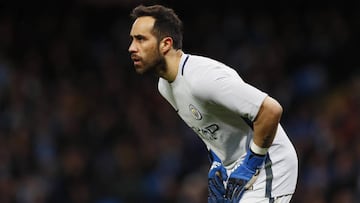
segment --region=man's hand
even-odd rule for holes
[[[229,179],[227,183],[226,195],[225,196],[226,202],[233,203],[238,203],[246,190],[250,189],[257,178],[261,167],[264,162],[266,155],[258,155],[253,152],[249,149],[243,162],[236,166],[234,170],[230,175]]]
[[[227,177],[226,169],[224,167],[221,161],[217,155],[212,151],[210,149],[209,153],[209,157],[211,162],[211,166],[208,175],[208,203],[223,203],[226,190],[224,185],[224,181],[226,181]]]

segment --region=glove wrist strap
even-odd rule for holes
[[[251,140],[250,147],[251,151],[256,154],[259,155],[265,155],[267,153],[268,149],[269,148],[263,148],[256,145],[253,141],[254,140]]]

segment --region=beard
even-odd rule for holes
[[[159,54],[158,55],[158,56],[154,58],[154,60],[149,64],[148,68],[149,72],[151,72],[157,74],[166,70],[166,65],[165,58]]]
[[[140,74],[154,74],[159,75],[159,73],[165,71],[166,69],[166,64],[164,56],[160,55],[159,52],[160,51],[157,51],[149,57],[147,58],[152,58],[152,60],[150,61],[143,61],[142,60],[143,64],[142,66],[135,66],[136,72]]]

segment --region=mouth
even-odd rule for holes
[[[140,63],[141,61],[140,57],[136,56],[137,55],[132,55],[131,58],[134,63],[134,65],[136,65]]]

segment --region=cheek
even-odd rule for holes
[[[149,47],[149,48],[146,52],[146,56],[147,60],[156,60],[159,56],[159,52],[158,47],[156,47],[152,46],[154,47]]]

